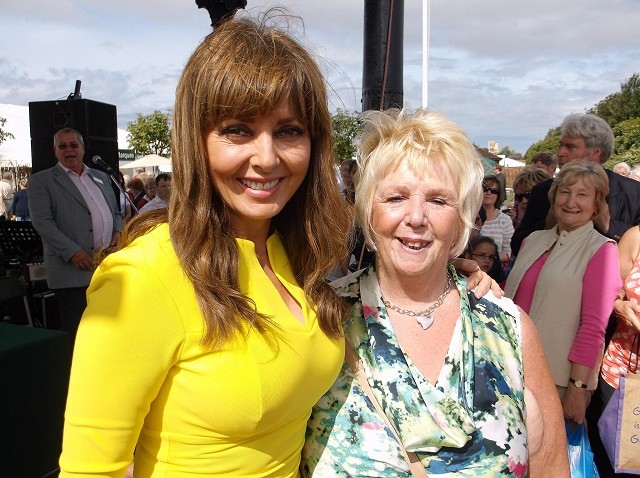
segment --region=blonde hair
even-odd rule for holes
[[[558,189],[563,187],[572,185],[580,179],[594,186],[596,194],[596,214],[593,219],[594,224],[603,224],[604,213],[607,209],[606,204],[606,198],[609,193],[609,180],[601,164],[596,163],[588,160],[579,160],[569,162],[562,167],[553,182],[549,191],[548,195],[551,206],[553,207]]]
[[[520,188],[529,191],[538,184],[552,177],[546,170],[533,166],[527,166],[518,173],[513,182],[512,189]]]
[[[373,200],[377,185],[385,175],[393,172],[405,161],[416,174],[435,174],[439,167],[450,173],[457,195],[459,220],[457,236],[453,255],[458,257],[464,250],[468,240],[470,229],[474,224],[482,199],[482,181],[484,172],[480,158],[474,146],[460,126],[439,113],[420,108],[414,111],[402,110],[371,111],[363,114],[364,130],[361,136],[358,154],[359,167],[355,176],[356,186],[356,214],[369,247],[375,250],[374,233],[371,223]]]

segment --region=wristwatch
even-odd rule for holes
[[[587,384],[583,383],[582,381],[578,379],[578,380],[571,378],[569,378],[569,382],[575,386],[577,388],[581,389],[585,389],[587,388]]]

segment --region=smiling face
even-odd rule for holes
[[[457,236],[459,219],[457,195],[450,175],[445,171],[431,171],[423,177],[418,177],[403,163],[393,172],[384,176],[377,186],[374,194],[371,224],[373,231],[373,240],[377,248],[376,266],[379,272],[389,277],[408,276],[419,276],[431,269],[443,271],[452,254],[452,248]]]
[[[553,209],[558,225],[561,230],[572,231],[586,224],[595,216],[597,210],[596,197],[596,189],[594,185],[588,181],[579,179],[572,184],[558,187],[555,197]]]
[[[56,135],[54,146],[54,154],[59,163],[79,175],[83,169],[83,159],[85,152],[84,146],[81,140],[75,132],[61,132]]]
[[[205,136],[209,168],[216,190],[229,209],[235,233],[240,237],[249,238],[257,234],[267,234],[272,217],[279,213],[303,182],[309,166],[311,151],[311,139],[306,125],[293,113],[293,109],[287,104],[283,104],[272,113],[254,118],[227,118]]]

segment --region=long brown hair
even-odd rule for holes
[[[168,218],[171,240],[185,274],[193,283],[197,299],[206,323],[206,332],[202,342],[215,349],[249,324],[263,333],[271,328],[269,318],[260,314],[252,300],[240,291],[238,280],[238,250],[227,206],[215,188],[208,167],[205,136],[226,118],[254,117],[270,113],[285,101],[289,101],[297,116],[306,124],[311,136],[311,158],[306,178],[280,213],[272,219],[271,226],[281,237],[297,281],[303,287],[307,299],[315,309],[322,330],[333,337],[341,335],[341,323],[347,311],[347,304],[336,296],[324,279],[346,254],[352,217],[338,191],[331,144],[331,129],[324,78],[314,60],[300,44],[283,31],[268,25],[274,17],[270,12],[259,21],[243,18],[233,18],[223,23],[198,46],[188,61],[177,87],[172,129],[172,200],[169,207]],[[157,214],[154,220],[140,222],[145,231],[163,219]]]

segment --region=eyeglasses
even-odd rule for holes
[[[493,261],[495,260],[495,256],[486,254],[478,253],[472,253],[471,256],[482,260],[486,260]]]
[[[527,198],[525,199],[529,200],[531,195],[531,191],[528,191],[524,193],[518,193],[514,194],[515,201],[519,202],[523,200],[521,199]]]
[[[61,143],[57,144],[57,148],[63,150],[68,149],[66,148],[77,149],[81,146],[79,145],[81,144],[73,142],[68,144],[66,143]]]
[[[500,190],[488,187],[483,187],[483,191],[486,192],[490,192],[491,194],[498,195],[499,191]]]

